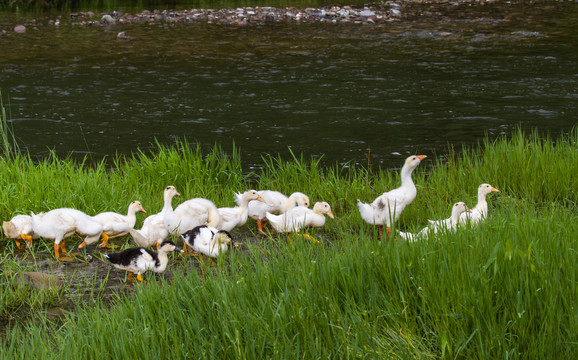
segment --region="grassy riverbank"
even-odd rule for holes
[[[98,291],[89,307],[83,302],[61,322],[53,323],[42,318],[8,329],[1,353],[3,358],[247,358],[455,358],[482,359],[575,358],[578,354],[577,268],[578,194],[578,131],[550,140],[520,133],[494,141],[486,140],[479,149],[467,150],[427,167],[428,159],[413,173],[419,196],[403,213],[397,226],[404,230],[416,231],[431,219],[448,218],[451,204],[459,200],[475,206],[477,185],[486,181],[502,191],[490,199],[490,218],[478,227],[417,243],[377,239],[377,230],[362,221],[355,205],[357,198],[367,201],[399,184],[397,171],[370,172],[364,169],[320,168],[316,160],[268,158],[261,173],[246,175],[240,165],[240,152],[226,155],[217,147],[207,152],[182,143],[128,159],[118,159],[112,171],[102,163],[89,166],[51,157],[36,165],[26,155],[0,159],[1,219],[8,219],[15,214],[70,205],[91,214],[106,210],[124,212],[128,202],[138,198],[150,214],[161,210],[162,188],[171,183],[184,196],[173,204],[201,195],[221,206],[233,205],[233,192],[251,188],[306,192],[313,202],[323,200],[331,204],[336,220],[329,219],[324,228],[311,231],[324,245],[297,240],[289,244],[284,236],[247,239],[243,247],[219,260],[215,266],[197,270],[197,259],[176,259],[169,265],[170,277],[147,274],[148,283],[136,285],[136,291],[119,295],[113,305],[100,301]],[[15,253],[10,239],[3,252],[2,294],[17,294],[3,263],[16,264],[21,253]],[[65,287],[38,304],[45,307],[70,296]],[[44,252],[47,241],[39,240],[31,252]],[[32,288],[27,299],[39,295]],[[246,225],[254,230],[253,220]]]

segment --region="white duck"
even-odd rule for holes
[[[308,196],[300,192],[294,192],[288,197],[277,191],[267,190],[263,190],[258,192],[264,201],[250,201],[248,213],[250,217],[256,220],[257,222],[259,232],[264,233],[264,229],[266,224],[266,213],[268,212],[272,214],[278,215],[283,213],[294,207],[299,206],[308,207],[310,202]]]
[[[232,243],[232,236],[226,231],[205,225],[201,225],[190,230],[181,235],[182,238],[185,244],[185,249],[191,248],[193,250],[201,254],[214,258],[228,251],[229,247]]]
[[[430,224],[421,230],[419,233],[415,234],[404,232],[399,232],[400,236],[406,240],[411,241],[416,241],[419,239],[427,239],[429,235],[436,234],[440,231],[455,231],[460,221],[460,216],[465,213],[470,211],[464,202],[458,202],[453,205],[452,210],[451,216],[447,219],[435,221],[430,221]]]
[[[221,217],[222,222],[218,229],[228,231],[232,231],[236,227],[244,226],[248,218],[249,202],[253,200],[264,202],[264,199],[254,190],[249,190],[242,193],[235,193],[237,205],[237,207],[228,207],[218,208],[218,211]]]
[[[460,216],[460,223],[465,224],[469,222],[471,224],[475,224],[481,221],[486,218],[488,211],[488,204],[486,198],[487,195],[493,192],[500,192],[499,190],[493,187],[489,184],[481,184],[478,188],[478,202],[475,207],[471,211],[471,213],[465,213]]]
[[[215,227],[219,227],[221,223],[221,217],[214,203],[208,199],[200,198],[193,198],[182,203],[173,210],[170,204],[165,202],[165,208],[163,208],[164,218],[165,224],[169,232],[176,235],[179,235],[197,226],[204,225]]]
[[[161,273],[166,270],[168,263],[168,253],[173,251],[182,252],[180,248],[176,247],[174,243],[170,241],[165,241],[160,246],[157,253],[143,247],[130,248],[118,253],[104,254],[104,257],[114,266],[119,269],[127,271],[131,273],[137,274],[137,280],[142,281],[142,274],[150,269],[156,273]]]
[[[374,225],[378,225],[380,238],[383,234],[383,227],[385,224],[388,234],[390,234],[391,228],[391,224],[397,220],[406,206],[410,204],[415,198],[417,194],[417,190],[411,176],[413,171],[427,155],[413,155],[407,158],[401,170],[401,186],[383,194],[375,199],[371,204],[363,203],[358,199],[357,204],[362,218],[368,223]]]
[[[25,240],[28,248],[32,248],[32,239],[37,239],[38,237],[32,230],[32,220],[31,216],[27,215],[16,215],[9,221],[4,221],[2,225],[3,230],[4,234],[7,238],[15,239],[17,247],[20,248],[20,244],[19,239]]]
[[[100,248],[106,247],[109,239],[123,236],[128,234],[130,229],[134,228],[136,221],[136,212],[141,212],[146,213],[140,202],[135,200],[129,204],[127,215],[123,215],[115,212],[104,212],[93,216],[93,219],[100,223],[103,227],[103,231],[101,235],[103,241],[97,246]],[[79,249],[88,244],[84,243],[79,245]]]
[[[164,205],[162,210],[158,213],[147,217],[144,221],[140,230],[134,229],[129,229],[130,233],[137,244],[142,247],[149,247],[156,244],[157,249],[163,241],[170,235],[165,224],[165,215],[168,211],[172,212],[172,207],[171,203],[174,196],[180,195],[176,190],[174,186],[167,186],[163,192],[163,197]]]
[[[43,213],[35,214],[31,212],[31,219],[32,231],[40,237],[45,238],[54,239],[54,247],[55,257],[60,260],[70,260],[60,256],[60,251],[66,256],[65,241],[64,239],[76,233],[87,236],[83,242],[92,243],[98,240],[103,229],[102,225],[94,220],[90,216],[79,210],[68,208],[59,208]]]
[[[312,210],[304,206],[298,206],[291,209],[280,215],[275,215],[267,212],[266,215],[272,226],[277,232],[296,232],[305,227],[322,227],[325,223],[325,214],[331,218],[334,219],[330,206],[327,202],[316,202]]]

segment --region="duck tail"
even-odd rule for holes
[[[235,201],[238,206],[241,206],[242,204],[242,200],[243,194],[241,193],[235,193]]]
[[[109,254],[108,253],[103,255],[106,260],[113,264],[118,263],[118,257],[119,257],[117,253],[113,253]]]
[[[208,209],[207,223],[206,225],[211,227],[220,228],[222,221],[221,216],[218,211],[215,205],[213,203]]]
[[[368,204],[361,202],[358,198],[357,200],[357,205],[361,216],[363,220],[370,224],[376,224],[375,219],[375,215],[372,207]]]

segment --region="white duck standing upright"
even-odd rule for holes
[[[161,273],[166,270],[168,263],[168,253],[173,251],[182,252],[172,241],[165,241],[160,245],[157,253],[143,247],[130,248],[117,253],[105,254],[104,257],[114,266],[119,269],[127,271],[133,274],[137,274],[137,280],[142,281],[142,274],[150,269],[156,273]]]
[[[38,236],[32,232],[32,220],[31,216],[27,215],[16,215],[9,221],[4,221],[2,225],[3,230],[4,234],[7,238],[15,239],[17,247],[20,248],[20,242],[17,240],[25,240],[28,248],[32,248],[32,240],[38,238]]]
[[[440,231],[455,231],[460,221],[460,216],[465,213],[471,211],[464,202],[458,202],[453,205],[451,215],[448,219],[434,221],[430,221],[430,224],[422,229],[419,233],[415,234],[404,232],[399,232],[400,236],[406,240],[411,241],[416,241],[419,239],[427,239],[429,235],[436,234]]]
[[[334,219],[330,206],[327,202],[316,202],[312,210],[304,206],[299,206],[292,208],[280,215],[275,215],[267,212],[266,216],[274,229],[278,232],[297,232],[306,227],[322,227],[325,223],[325,214],[331,218]]]
[[[189,248],[200,254],[215,258],[224,253],[227,252],[232,242],[231,234],[226,231],[205,225],[201,225],[190,230],[181,235],[185,245],[185,249]]]
[[[275,215],[278,215],[283,213],[294,207],[299,206],[308,207],[310,203],[308,196],[300,192],[294,192],[288,197],[277,191],[267,190],[257,191],[264,201],[250,201],[248,206],[249,206],[248,215],[257,221],[258,229],[260,233],[264,233],[264,229],[267,221],[266,213],[268,212]]]
[[[383,234],[383,227],[386,226],[388,236],[391,231],[391,225],[398,219],[402,212],[415,198],[417,194],[417,190],[413,181],[411,175],[414,170],[427,155],[413,155],[407,158],[401,170],[401,186],[383,194],[375,199],[371,204],[363,203],[358,199],[357,203],[361,216],[367,223],[378,226],[380,238]]]
[[[144,221],[140,230],[129,228],[130,233],[137,244],[142,247],[149,247],[154,245],[158,248],[163,241],[169,236],[169,232],[165,224],[165,214],[168,212],[172,212],[172,197],[181,195],[176,190],[174,186],[167,186],[163,192],[163,207],[161,212],[147,217]]]
[[[43,213],[35,214],[31,212],[32,224],[32,231],[38,236],[43,238],[54,239],[54,247],[55,257],[60,260],[69,260],[65,255],[67,254],[65,246],[65,239],[75,233],[86,236],[84,242],[89,243],[93,243],[99,239],[103,229],[102,225],[83,212],[72,208],[59,208]],[[63,257],[59,254],[61,250]]]
[[[485,183],[478,186],[478,201],[475,207],[471,211],[471,213],[463,213],[460,217],[460,222],[464,224],[468,223],[472,224],[476,224],[483,220],[487,217],[488,210],[487,195],[493,192],[500,192],[499,190],[491,186],[490,184]]]
[[[226,207],[218,208],[218,211],[221,217],[222,222],[218,229],[228,231],[232,231],[236,227],[244,226],[248,218],[249,202],[253,200],[264,202],[264,199],[254,190],[248,190],[243,193],[236,193],[236,201],[238,205],[237,207]]]
[[[123,215],[115,212],[104,212],[93,216],[93,219],[100,223],[103,227],[103,231],[101,235],[103,241],[97,246],[100,248],[107,247],[109,239],[120,237],[128,234],[131,228],[132,230],[136,222],[136,213],[141,212],[146,213],[140,201],[135,200],[129,204],[127,215]],[[79,248],[87,244],[85,243],[80,245]]]

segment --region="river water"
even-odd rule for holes
[[[449,147],[474,146],[487,135],[491,138],[510,133],[518,127],[560,134],[575,125],[578,99],[578,2],[548,2],[535,5],[497,3],[488,5],[428,7],[416,4],[402,10],[404,18],[378,26],[354,24],[278,24],[242,27],[205,24],[171,25],[124,25],[84,27],[66,25],[29,27],[25,34],[15,34],[5,18],[0,27],[8,31],[0,37],[0,88],[21,148],[40,158],[53,151],[62,156],[99,158],[154,148],[155,139],[166,145],[183,138],[209,147],[218,143],[228,152],[234,144],[240,147],[245,170],[259,169],[264,154],[302,153],[306,158],[323,156],[326,162],[366,164],[369,152],[373,166],[398,167],[407,154],[420,153],[435,157],[446,153]],[[115,35],[124,30],[133,40],[118,40]]]

